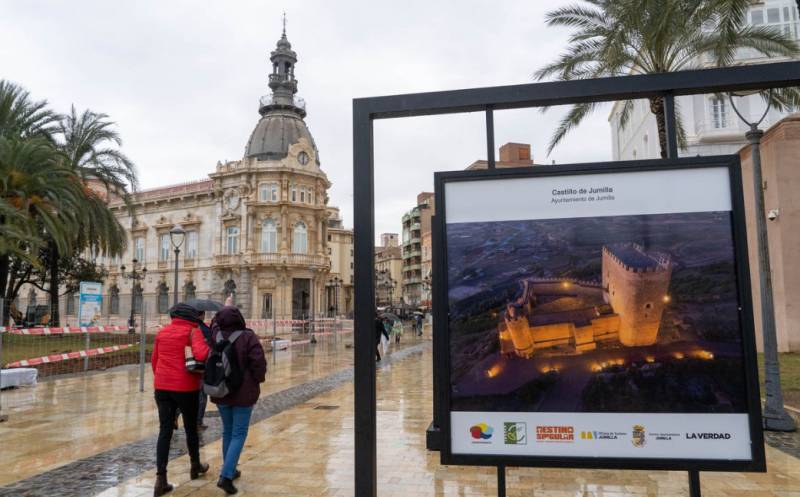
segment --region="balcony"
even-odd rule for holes
[[[695,120],[695,131],[698,139],[702,142],[727,141],[727,140],[736,139],[744,140],[745,129],[741,127],[738,118],[731,108],[730,111],[711,116],[701,117]]]
[[[258,253],[247,256],[247,263],[251,265],[262,266],[273,266],[277,265],[288,266],[311,267],[329,267],[328,257],[324,256],[308,254],[291,254],[269,253]]]
[[[221,255],[216,255],[214,258],[214,264],[217,266],[224,266],[228,267],[233,266],[239,264],[240,258],[240,254],[223,254]]]
[[[406,271],[421,271],[422,267],[420,263],[413,263],[415,264],[411,264],[403,266],[403,270]]]
[[[416,223],[412,223],[410,228],[411,228],[412,231],[417,231],[421,230],[421,224],[418,222],[414,222]]]
[[[169,267],[169,261],[167,260],[159,260],[157,263],[157,269],[161,270],[166,269]]]
[[[184,261],[184,267],[189,268],[191,268],[195,266],[195,258],[185,258]]]
[[[415,249],[410,250],[404,251],[403,255],[403,259],[407,259],[415,257],[421,257],[421,250]]]

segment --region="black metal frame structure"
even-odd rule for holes
[[[674,96],[704,94],[800,86],[800,62],[779,63],[656,74],[505,86],[353,99],[353,156],[355,255],[355,370],[354,374],[355,426],[355,492],[357,496],[374,497],[377,492],[376,392],[374,349],[375,288],[373,279],[374,265],[374,150],[373,121],[379,119],[485,111],[487,128],[487,156],[489,169],[495,167],[493,111],[497,110],[656,97],[664,97],[665,104],[668,152],[670,158],[677,157]],[[690,471],[690,488],[694,496],[700,484],[696,471]],[[438,281],[437,269],[434,265],[434,280]],[[436,405],[435,418],[440,417]]]
[[[652,458],[523,456],[455,454],[451,452],[451,434],[450,416],[451,410],[450,331],[446,296],[449,291],[446,270],[436,285],[442,304],[434,309],[434,322],[441,323],[434,334],[435,346],[443,352],[434,365],[439,391],[439,419],[441,431],[441,463],[448,465],[513,466],[612,469],[634,469],[704,471],[766,471],[765,462],[755,338],[745,223],[744,198],[742,188],[741,168],[738,156],[733,155],[661,160],[645,160],[488,170],[435,172],[436,212],[439,233],[446,233],[446,208],[445,185],[456,182],[546,177],[567,175],[602,174],[723,167],[729,171],[733,227],[732,225],[739,315],[742,331],[742,347],[751,449],[751,460],[730,460],[723,457],[716,459],[684,459]],[[442,268],[447,268],[447,239],[445,235],[435,248]]]

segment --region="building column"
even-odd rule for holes
[[[288,217],[287,208],[284,204],[281,208],[280,220],[281,228],[280,252],[285,253],[288,251]]]
[[[242,268],[240,274],[240,282],[237,288],[238,290],[240,286],[240,291],[237,295],[238,304],[244,315],[248,319],[252,318],[252,293],[250,271],[248,268]]]
[[[321,214],[317,214],[315,219],[317,224],[317,231],[316,229],[317,237],[317,249],[316,251],[318,255],[324,255],[323,242],[323,223]]]

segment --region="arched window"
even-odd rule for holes
[[[165,282],[161,282],[158,287],[158,312],[161,314],[167,314],[169,307],[169,290]]]
[[[134,294],[133,305],[134,309],[134,313],[138,313],[141,314],[143,305],[143,289],[141,285],[137,283],[133,289]]]
[[[115,314],[113,315],[119,314],[120,300],[120,291],[117,285],[113,285],[110,289],[110,314]]]
[[[188,281],[184,286],[184,301],[192,300],[196,298],[196,287],[192,281]]]
[[[265,253],[272,253],[277,252],[277,231],[275,222],[271,219],[267,219],[262,223],[261,242],[260,252]]]
[[[292,253],[300,253],[304,254],[308,252],[308,240],[307,227],[302,221],[295,224],[292,248]]]

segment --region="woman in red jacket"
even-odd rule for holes
[[[154,374],[155,399],[158,408],[160,427],[157,445],[157,477],[153,496],[158,497],[171,491],[174,487],[167,482],[167,469],[170,445],[177,409],[182,413],[188,449],[191,461],[190,477],[195,479],[208,471],[208,465],[200,462],[197,420],[199,397],[202,379],[202,374],[191,373],[186,369],[184,347],[190,346],[195,359],[200,362],[205,361],[209,353],[209,348],[199,327],[200,312],[188,305],[180,303],[170,309],[171,323],[163,327],[157,334],[152,355],[152,366]]]

